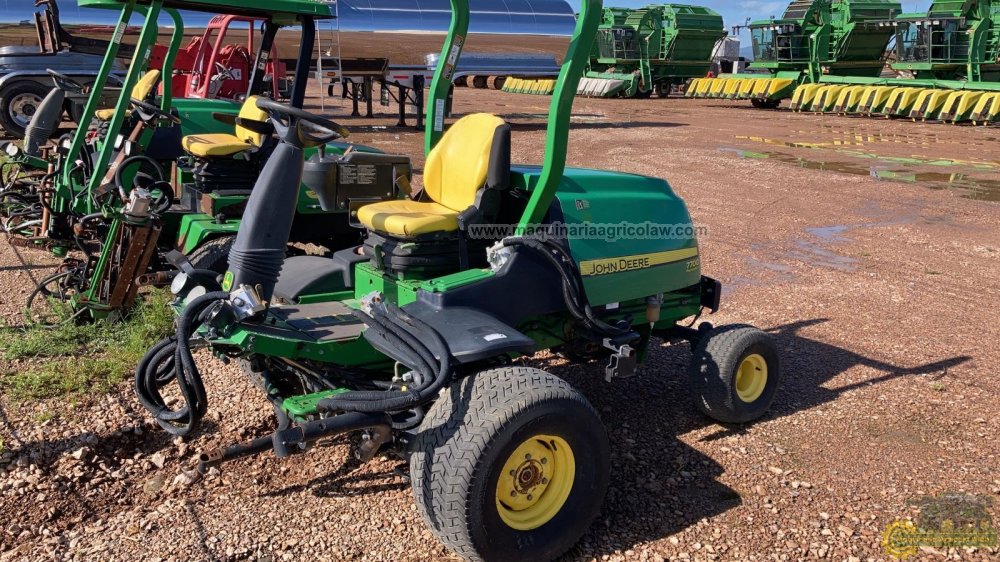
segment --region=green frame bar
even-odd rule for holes
[[[442,51],[438,60],[443,62],[437,66],[430,86],[425,127],[425,156],[427,156],[443,135],[445,111],[447,104],[447,98],[451,89],[453,73],[461,56],[468,30],[469,20],[469,9],[468,0],[451,0],[451,19],[448,32],[442,47]]]
[[[87,101],[82,114],[81,121],[76,130],[65,162],[74,162],[79,156],[86,139],[88,127],[84,124],[89,124],[93,118],[98,104],[114,64],[123,38],[137,0],[129,0],[123,4],[117,25]],[[72,198],[71,175],[72,166],[66,165],[62,173],[62,185],[69,189],[69,193],[65,193],[57,187],[57,200],[68,201]],[[61,211],[65,209],[55,209]]]
[[[575,29],[552,96],[548,118],[544,160],[538,183],[533,190],[529,201],[516,230],[516,234],[522,234],[528,225],[540,222],[546,213],[561,182],[565,168],[570,121],[573,103],[579,82],[589,62],[591,50],[602,13],[602,0],[582,0]]]
[[[131,97],[131,92],[137,81],[139,75],[148,65],[152,47],[155,42],[159,32],[157,21],[164,0],[152,0],[145,10],[145,21],[136,46],[136,55],[131,62],[122,88],[114,108],[115,112],[112,119],[108,125],[108,133],[101,144],[97,160],[94,166],[95,171],[90,178],[86,189],[90,193],[95,192],[103,179],[103,174],[98,172],[107,168],[113,151],[115,139],[122,127]],[[86,213],[94,212],[92,198],[88,198],[86,204]],[[165,76],[160,80],[169,80],[170,76]],[[129,1],[133,4],[135,0]]]

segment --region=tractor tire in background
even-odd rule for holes
[[[216,272],[220,275],[225,274],[228,269],[228,259],[230,250],[237,237],[234,235],[226,235],[209,241],[196,248],[188,257],[189,261],[195,269],[204,269]]]
[[[0,126],[9,134],[18,138],[24,138],[25,130],[35,112],[51,88],[30,80],[19,80],[6,85],[0,90]]]
[[[640,89],[637,89],[632,98],[639,99],[649,99],[652,97],[653,91],[652,89],[644,91]]]
[[[767,411],[774,399],[780,382],[781,372],[779,353],[772,337],[768,334],[754,327],[746,325],[730,325],[715,328],[702,335],[694,349],[689,371],[689,379],[697,405],[708,416],[722,423],[745,423],[761,417]]]
[[[598,415],[584,396],[560,378],[532,367],[506,367],[479,372],[451,385],[431,407],[411,443],[410,476],[418,510],[437,537],[459,555],[470,560],[551,560],[565,553],[580,539],[600,510],[608,486],[610,467],[608,436]]]
[[[766,109],[771,110],[778,109],[781,104],[781,100],[766,100],[752,99],[751,103],[754,108],[761,109]]]

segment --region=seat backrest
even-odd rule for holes
[[[257,107],[256,102],[259,96],[248,96],[241,107],[238,116],[240,119],[244,119],[261,122],[266,122],[268,118],[268,113]],[[255,146],[259,147],[263,144],[264,134],[255,132],[247,128],[237,124],[234,133],[236,137]]]
[[[160,70],[153,69],[146,72],[135,84],[132,90],[131,97],[143,101],[147,100],[159,80],[161,74]]]
[[[465,116],[452,125],[429,154],[425,164],[423,178],[424,191],[431,200],[457,212],[462,212],[475,204],[477,192],[488,184],[504,182],[509,173],[510,163],[510,127],[500,118],[492,114],[478,113]]]

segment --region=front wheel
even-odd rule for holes
[[[412,442],[410,464],[412,486],[419,511],[438,539],[468,560],[551,560],[566,552],[580,539],[600,510],[607,489],[610,471],[608,438],[603,425],[591,404],[565,381],[543,371],[524,367],[508,367],[479,372],[451,386],[432,406]]]
[[[702,336],[695,348],[689,371],[689,379],[698,406],[707,416],[724,423],[745,423],[761,417],[769,408],[775,397],[781,376],[780,358],[772,336],[754,327],[745,325],[730,325],[713,329]]]

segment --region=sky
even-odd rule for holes
[[[766,19],[772,16],[780,16],[788,4],[788,0],[681,0],[677,2],[709,7],[722,14],[727,29],[731,32],[734,25],[743,24],[748,18],[752,20]],[[61,0],[59,5],[63,20],[67,22],[109,23],[116,16],[110,11],[79,8],[74,0]],[[34,11],[33,0],[0,0],[0,22],[15,22],[30,18]],[[905,12],[925,12],[930,4],[930,0],[901,0]],[[606,6],[640,7],[654,2],[647,0],[605,0]],[[741,38],[749,46],[748,34],[744,32]],[[569,0],[571,4],[575,4],[575,0]],[[669,3],[662,1],[658,3]]]

